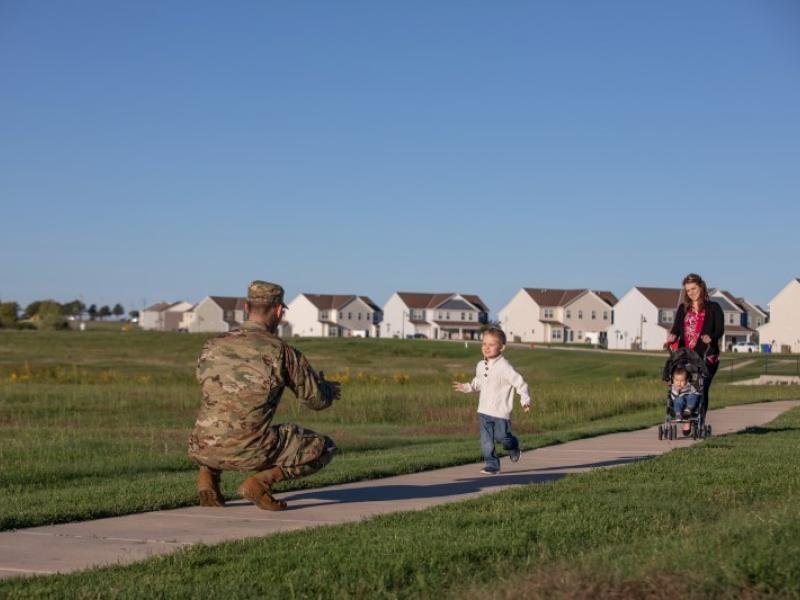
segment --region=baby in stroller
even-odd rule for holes
[[[687,348],[681,348],[674,352],[671,352],[663,371],[663,380],[669,384],[665,423],[659,427],[659,438],[675,439],[677,435],[677,424],[682,423],[682,435],[691,435],[695,438],[710,435],[710,427],[705,422],[706,408],[703,404],[703,391],[708,372],[704,360],[692,350]]]
[[[695,411],[701,397],[694,385],[688,379],[688,374],[685,368],[679,367],[673,371],[670,392],[670,399],[672,403],[672,410],[675,415],[685,418],[689,418]],[[688,432],[688,422],[684,427]]]

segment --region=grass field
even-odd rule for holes
[[[186,442],[201,398],[193,373],[194,362],[205,337],[107,329],[82,332],[0,332],[0,529],[91,518],[194,504],[195,467],[186,458]],[[311,478],[284,483],[280,489],[308,487],[415,471],[480,460],[476,420],[477,397],[450,392],[451,379],[468,380],[480,355],[478,346],[428,341],[342,339],[334,340],[296,340],[296,344],[330,378],[343,381],[343,398],[327,412],[307,412],[287,392],[275,421],[294,421],[333,436],[342,451],[330,466]],[[511,349],[507,355],[529,381],[535,404],[530,416],[514,413],[514,427],[526,449],[584,436],[639,427],[656,422],[663,413],[664,389],[658,378],[664,357],[550,350]],[[714,405],[797,397],[796,389],[768,387],[717,386],[712,395]],[[223,491],[231,495],[244,475],[225,474]]]
[[[795,409],[769,425],[718,438],[650,460],[619,468],[569,476],[556,482],[530,485],[473,500],[416,512],[382,516],[360,523],[285,534],[209,547],[198,547],[130,566],[98,569],[76,574],[0,581],[0,597],[198,597],[333,598],[591,598],[798,598],[800,587],[800,409]]]

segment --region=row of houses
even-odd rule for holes
[[[585,288],[567,289],[521,288],[499,312],[499,323],[511,341],[530,343],[600,344],[612,349],[660,349],[673,324],[682,289],[635,286],[619,299],[611,292]],[[443,293],[395,292],[382,308],[366,295],[301,293],[290,302],[279,331],[282,336],[426,338],[431,339],[477,339],[489,322],[489,309],[478,295],[452,292]],[[770,312],[747,299],[721,289],[710,290],[711,297],[724,309],[726,332],[721,344],[725,349],[738,342],[770,343],[779,350],[800,352],[800,279],[794,279],[769,303]],[[197,332],[225,332],[237,327],[245,318],[243,297],[208,296],[196,305],[183,301],[156,304],[141,311],[140,326],[145,329]]]

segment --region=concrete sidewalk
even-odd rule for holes
[[[289,510],[278,512],[261,511],[245,500],[232,501],[222,509],[195,507],[12,531],[0,533],[0,578],[27,575],[61,573],[108,564],[132,562],[201,542],[208,544],[310,527],[357,521],[379,514],[420,509],[475,497],[518,485],[555,480],[567,474],[602,467],[620,466],[662,454],[674,448],[691,445],[693,440],[658,441],[656,428],[601,436],[525,452],[518,463],[502,460],[503,473],[495,476],[479,475],[480,465],[472,464],[438,470],[277,495],[289,502]],[[800,401],[779,401],[718,409],[710,412],[708,422],[712,424],[715,436],[770,422],[786,410],[800,405]]]

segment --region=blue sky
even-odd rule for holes
[[[163,299],[199,300],[207,294],[240,295],[254,277],[281,282],[290,297],[299,292],[368,294],[382,304],[394,290],[478,292],[495,312],[521,287],[592,287],[624,294],[632,285],[677,286],[685,272],[698,271],[715,284],[764,304],[800,271],[800,241],[800,4],[791,0],[680,2],[188,2],[0,1],[0,299],[26,301],[48,297],[139,307]]]

